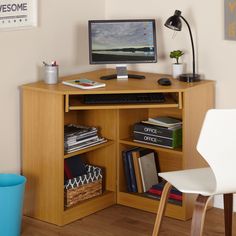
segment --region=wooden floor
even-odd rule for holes
[[[32,219],[28,217],[23,217],[22,236],[147,236],[151,235],[155,218],[155,214],[150,213],[126,207],[118,205],[116,205],[96,213],[77,221],[63,227],[60,227]],[[215,236],[224,235],[223,220],[223,210],[213,208],[207,212],[204,230],[204,236]],[[185,222],[165,217],[162,226],[160,236],[185,236],[189,235],[191,222],[189,221]],[[236,224],[236,219],[234,219],[234,225]],[[236,232],[232,235],[236,236]]]

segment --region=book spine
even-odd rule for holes
[[[133,161],[134,165],[134,169],[136,178],[137,187],[138,193],[142,193],[143,191],[142,179],[140,170],[138,158],[140,158],[139,153],[139,151],[136,151],[132,152]]]
[[[173,138],[173,135],[174,131],[167,128],[165,128],[153,125],[150,125],[142,123],[136,123],[134,126],[134,132],[139,132],[151,135],[160,136],[164,137]]]
[[[130,175],[129,171],[128,160],[126,155],[126,151],[123,151],[122,153],[123,161],[124,169],[126,180],[127,190],[128,192],[132,192],[131,185]]]
[[[147,135],[143,133],[140,133],[134,132],[134,141],[139,141],[149,144],[153,144],[165,147],[169,147],[174,148],[176,147],[176,143],[172,141],[174,140],[167,138],[166,138],[155,136]]]
[[[169,194],[169,198],[182,201],[182,195],[176,194],[170,192]],[[148,192],[149,193],[161,196],[162,192],[161,190],[151,189],[149,189]]]
[[[136,178],[134,169],[134,165],[132,155],[132,153],[133,149],[132,151],[128,151],[126,152],[128,163],[129,171],[130,175],[131,185],[132,192],[138,192],[137,187]]]
[[[177,132],[174,132],[173,139],[175,148],[176,147],[182,146],[182,129],[178,129],[178,130],[175,131]]]
[[[147,192],[143,194],[146,198],[147,197],[159,200],[161,199],[161,196],[153,194]],[[174,204],[175,205],[182,206],[182,201],[181,200],[177,200],[170,198],[168,198],[168,203]]]
[[[142,182],[143,190],[145,193],[147,190],[145,184],[144,175],[143,171],[141,167],[142,165],[141,160],[142,159],[138,158],[139,165],[141,178]]]

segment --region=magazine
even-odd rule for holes
[[[182,125],[182,120],[174,118],[175,117],[159,116],[157,117],[152,118],[148,118],[148,120],[142,121],[142,123],[146,123],[159,126],[170,128],[174,128],[179,127]]]
[[[98,82],[88,79],[84,78],[80,78],[78,79],[66,81],[62,81],[63,84],[74,87],[84,89],[92,89],[97,88],[104,87],[107,85],[104,83]]]

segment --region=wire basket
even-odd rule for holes
[[[71,179],[70,179],[65,182],[64,189],[64,202],[65,208],[67,208],[75,205],[80,202],[102,194],[102,179],[103,177],[101,168],[89,165],[86,165],[87,173],[87,174]]]

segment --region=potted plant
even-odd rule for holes
[[[177,60],[175,61],[177,62],[172,65],[172,74],[174,78],[178,78],[180,74],[183,74],[184,65],[181,63],[179,63],[180,56],[181,57],[184,53],[184,52],[180,50],[173,50],[175,51],[171,51],[170,54],[170,58]]]

